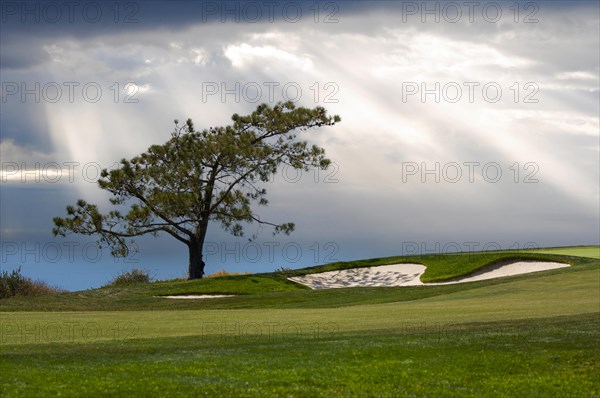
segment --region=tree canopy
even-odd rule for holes
[[[98,184],[100,188],[113,194],[109,202],[116,208],[103,215],[97,205],[88,203],[82,199],[66,208],[67,217],[54,217],[54,236],[65,236],[72,233],[97,236],[100,247],[109,247],[114,256],[128,256],[134,237],[149,234],[156,236],[165,233],[187,245],[189,253],[189,279],[201,278],[204,272],[202,251],[209,222],[216,222],[235,236],[244,236],[244,224],[257,223],[272,226],[274,233],[291,233],[294,229],[293,222],[275,223],[261,219],[254,208],[267,205],[266,190],[261,183],[266,183],[281,165],[288,165],[296,169],[327,168],[331,161],[325,157],[325,150],[297,138],[297,134],[316,127],[332,126],[341,120],[339,116],[329,116],[323,107],[308,108],[296,107],[291,101],[271,106],[263,104],[248,116],[232,115],[233,124],[223,127],[213,127],[197,131],[191,119],[181,126],[176,119],[172,137],[162,145],[153,145],[145,152],[129,160],[123,158],[118,169],[102,171]],[[127,213],[119,210],[128,206]]]

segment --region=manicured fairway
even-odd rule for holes
[[[214,281],[169,282],[126,288],[70,293],[57,296],[54,302],[48,297],[13,298],[0,301],[0,395],[9,397],[78,396],[194,397],[198,396],[253,397],[278,396],[306,397],[321,396],[458,397],[505,396],[592,397],[600,394],[600,262],[589,258],[565,257],[572,267],[526,275],[452,286],[335,289],[328,291],[311,291],[289,283],[277,275],[229,277]],[[175,300],[154,297],[157,291],[163,293],[188,291],[202,285],[236,290],[244,296],[201,301]],[[439,264],[458,263],[455,254],[452,259],[438,259]],[[262,288],[270,285],[276,292],[267,293]]]
[[[530,397],[591,397],[600,394],[598,378],[600,343],[598,336],[598,315],[593,314],[556,318],[538,318],[520,321],[448,326],[444,329],[426,328],[417,323],[393,331],[347,332],[321,336],[296,336],[255,339],[251,337],[194,336],[173,338],[139,339],[126,342],[104,342],[80,344],[38,345],[23,347],[10,346],[3,349],[1,368],[4,396],[99,396],[103,397],[126,396],[154,397],[165,396],[195,397],[200,396],[260,397],[273,396],[391,396]]]
[[[259,325],[255,327],[247,327],[243,334],[266,334],[271,323],[273,332],[294,334],[297,329],[304,333],[319,325],[342,332],[368,331],[399,328],[403,323],[424,322],[431,324],[440,323],[444,324],[499,321],[592,313],[599,310],[600,296],[600,284],[598,278],[598,270],[585,270],[577,272],[541,276],[531,279],[523,279],[487,287],[467,289],[452,293],[414,300],[379,304],[345,306],[338,308],[237,309],[225,310],[149,311],[37,312],[20,312],[2,313],[2,343],[11,344],[63,341],[85,342],[91,340],[114,340],[116,336],[147,338],[219,334],[223,328],[231,327],[234,333],[238,325]],[[284,325],[289,325],[289,330],[283,331]]]

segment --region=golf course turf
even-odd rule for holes
[[[168,281],[34,297],[16,297],[0,300],[0,396],[14,397],[47,396],[238,396],[242,397],[291,396],[408,396],[514,396],[591,397],[600,395],[600,261],[595,255],[597,246],[526,251],[511,251],[394,257],[339,263],[278,273],[234,276],[192,281]],[[465,275],[494,263],[510,260],[562,262],[571,267],[492,280],[440,286],[348,288],[315,291],[286,280],[290,276],[348,268],[400,263],[420,263],[428,266],[422,281],[437,281]],[[237,296],[204,300],[169,300],[159,296],[181,294],[233,294]]]

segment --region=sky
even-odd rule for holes
[[[297,230],[289,236],[273,236],[268,228],[251,227],[247,233],[260,232],[256,241],[230,236],[216,224],[210,226],[205,249],[206,272],[266,272],[281,268],[298,268],[335,261],[420,253],[600,244],[600,154],[599,89],[600,9],[598,1],[478,2],[325,1],[231,2],[2,2],[0,32],[1,107],[0,112],[0,214],[1,268],[9,271],[19,266],[25,275],[72,291],[102,286],[119,273],[136,267],[147,271],[157,280],[187,275],[187,247],[168,236],[138,239],[139,252],[124,259],[112,259],[108,250],[99,251],[90,237],[54,238],[51,233],[53,217],[65,215],[65,207],[82,198],[107,211],[109,195],[96,186],[99,172],[169,139],[174,120],[192,118],[197,129],[230,124],[232,113],[249,114],[260,104],[292,99],[298,106],[322,106],[343,119],[338,125],[305,132],[301,138],[323,147],[333,163],[329,171],[303,172],[282,168],[266,186],[270,206],[257,210],[260,217],[276,223],[295,222]]]

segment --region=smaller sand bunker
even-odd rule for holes
[[[219,298],[230,297],[234,297],[234,295],[171,295],[169,296],[156,296],[158,297],[172,299],[206,299]]]
[[[501,263],[482,269],[463,277],[437,283],[422,283],[420,277],[425,271],[426,267],[421,264],[410,263],[348,269],[336,271],[332,271],[287,278],[290,280],[308,286],[313,289],[320,289],[354,287],[387,287],[410,286],[420,286],[425,285],[430,286],[469,282],[529,273],[561,268],[570,266],[566,264],[553,262],[543,262],[524,261],[518,262]]]

